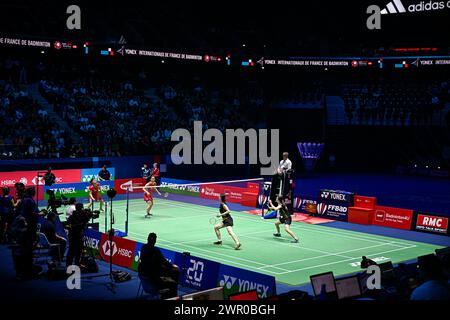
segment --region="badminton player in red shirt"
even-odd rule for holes
[[[161,195],[160,191],[157,189],[155,177],[153,176],[152,176],[147,184],[143,187],[144,193],[144,201],[146,202],[148,206],[147,206],[145,218],[149,217],[152,215],[151,210],[153,206],[153,191],[155,191],[160,195]]]
[[[100,185],[95,179],[91,179],[90,184],[91,184],[88,189],[89,189],[89,203],[87,207],[87,209],[90,209],[93,204],[94,201],[99,201],[100,203],[100,210],[103,211],[103,202],[104,202],[100,194]]]

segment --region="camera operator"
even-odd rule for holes
[[[73,264],[79,266],[83,248],[83,241],[82,239],[84,231],[86,228],[89,221],[93,217],[92,211],[83,209],[83,203],[76,203],[76,209],[68,218],[65,224],[68,230],[69,248],[66,263],[67,267]]]
[[[10,194],[10,189],[7,187],[2,188],[3,194],[0,198],[0,242],[1,244],[4,240],[4,236],[6,229],[6,228],[10,226],[13,219],[13,212],[15,205],[14,199],[13,198]]]
[[[52,172],[52,168],[50,167],[49,166],[48,170],[44,176],[44,180],[45,186],[51,186],[55,183],[56,179],[56,177]]]
[[[69,205],[66,210],[66,219],[68,219],[73,213],[76,209],[76,199],[72,197],[73,198],[70,198],[68,203]]]
[[[22,209],[23,199],[25,195],[25,186],[23,183],[19,182],[20,183],[16,183],[14,186],[16,190],[16,195],[15,199],[16,201],[15,206],[15,210],[14,217],[15,217],[20,214]]]
[[[51,252],[53,258],[58,261],[61,262],[65,252],[67,242],[66,239],[58,235],[56,231],[56,223],[57,215],[53,212],[48,213],[44,223],[41,226],[41,231],[46,237],[50,244],[59,244],[59,252]]]
[[[36,203],[33,198],[35,194],[34,188],[30,187],[25,190],[22,201],[21,202],[20,211],[13,223],[19,225],[21,230],[18,242],[19,247],[18,250],[13,251],[13,258],[15,262],[16,271],[26,277],[34,277],[42,271],[42,268],[33,264],[33,252],[37,237],[37,225],[39,216],[42,215],[39,211]]]

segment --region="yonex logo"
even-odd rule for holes
[[[235,283],[237,279],[236,277],[232,277],[227,275],[224,275],[224,279],[221,280],[219,284],[219,285],[228,288],[226,289],[231,289]]]
[[[385,14],[402,13],[406,12],[406,11],[401,1],[402,0],[392,0],[394,1],[390,2],[387,4],[385,9],[381,10],[380,14]]]
[[[226,275],[223,275],[224,279],[222,279],[219,283],[219,285],[224,287],[228,289],[231,289],[236,283],[239,287],[238,292],[244,292],[252,290],[256,290],[257,291],[260,298],[264,298],[268,296],[269,290],[269,286],[264,285],[259,283],[249,281],[244,279],[240,279]]]

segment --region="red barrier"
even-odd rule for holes
[[[126,194],[127,187],[128,188],[129,188],[133,186],[142,186],[142,188],[145,184],[145,180],[144,182],[142,178],[131,178],[127,179],[118,179],[114,181],[115,187],[116,190],[118,194]],[[135,188],[137,189],[131,189],[130,192],[135,193],[143,193],[143,189],[139,188]]]
[[[21,182],[27,186],[44,185],[43,177],[40,177],[38,182],[37,175],[37,171],[17,171],[15,172],[0,172],[0,187],[4,187],[6,186],[13,187],[15,183]],[[79,183],[81,180],[81,169],[71,169],[67,170],[51,170],[56,177],[55,184],[72,183]]]
[[[39,200],[44,200],[44,195],[43,188],[44,182],[43,177],[37,178],[37,171],[17,171],[13,172],[0,172],[0,187],[10,187],[10,194],[15,197],[15,191],[14,187],[15,183],[21,182],[28,187],[33,187],[39,184]],[[70,183],[79,183],[81,180],[81,169],[70,169],[66,170],[52,170],[56,177],[55,184]]]
[[[412,230],[416,231],[427,232],[437,234],[449,234],[449,228],[448,230],[449,221],[449,217],[440,216],[435,214],[419,212],[415,212],[415,220],[412,226]]]
[[[134,253],[136,242],[134,241],[118,237],[113,237],[111,242],[107,234],[102,234],[102,236],[99,248],[99,253],[101,258],[106,261],[110,262],[110,252],[112,256],[112,262],[113,264],[128,268],[132,268],[134,257]]]
[[[357,207],[349,207],[348,212],[348,222],[350,223],[354,223],[367,225],[371,225],[373,219],[374,211],[373,209],[369,209]]]
[[[380,226],[409,230],[411,229],[412,220],[413,216],[413,210],[396,208],[392,207],[376,206],[373,218],[372,224]]]
[[[371,197],[355,195],[354,198],[354,207],[370,209],[373,210],[375,207],[377,203],[377,198],[375,197]]]
[[[229,185],[211,184],[203,185],[200,190],[200,197],[208,199],[217,200],[220,194],[226,194],[228,202],[238,203],[246,206],[250,206],[254,207],[258,197],[259,189],[254,186],[248,187],[247,188],[228,186]]]

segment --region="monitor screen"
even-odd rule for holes
[[[336,291],[335,283],[333,273],[331,272],[326,272],[328,273],[319,274],[311,276],[310,277],[311,282],[314,292],[315,296],[319,296],[321,291],[322,285],[325,285],[325,289],[327,294],[332,293]]]
[[[336,289],[338,298],[339,299],[353,298],[361,296],[362,293],[360,285],[360,281],[359,276],[355,275],[357,276],[348,277],[335,280]]]
[[[450,247],[444,247],[446,248],[437,249],[435,250],[436,256],[441,259],[445,256],[450,255]]]
[[[254,291],[250,291],[241,293],[233,294],[229,296],[229,300],[244,300],[253,301],[258,300],[258,294],[256,290],[252,290]]]
[[[182,300],[224,300],[224,298],[223,287],[217,287],[219,288],[215,288],[195,293],[182,296]]]

